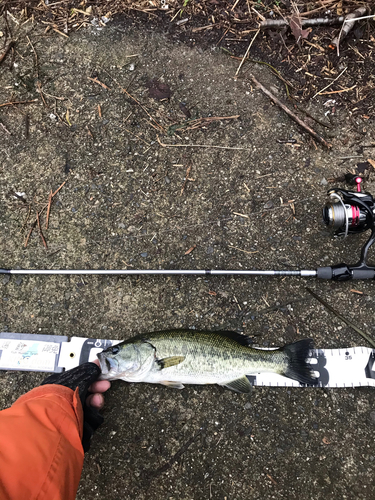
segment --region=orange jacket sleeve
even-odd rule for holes
[[[81,442],[83,425],[83,412],[78,392],[59,385],[46,385],[36,388],[21,397],[9,408],[0,412],[0,500],[74,500],[77,490],[82,470],[84,454]]]

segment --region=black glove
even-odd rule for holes
[[[75,391],[78,386],[79,394],[83,409],[84,416],[83,433],[82,441],[84,452],[89,451],[91,438],[95,430],[103,423],[104,419],[97,409],[91,406],[86,405],[86,400],[88,389],[92,383],[96,381],[101,372],[100,368],[94,363],[88,362],[67,371],[58,374],[54,374],[46,378],[40,385],[55,384],[65,386]]]

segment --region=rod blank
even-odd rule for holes
[[[217,275],[215,276],[226,275],[259,276],[288,276],[313,277],[317,276],[317,270],[143,270],[99,270],[77,270],[31,269],[27,270],[21,269],[0,269],[0,274],[29,275]]]

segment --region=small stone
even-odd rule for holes
[[[22,277],[18,277],[15,281],[15,284],[18,285],[18,286],[22,284],[23,280],[23,279]]]
[[[71,210],[73,213],[76,213],[77,211],[78,210],[73,207]]]
[[[273,204],[272,200],[269,200],[264,206],[265,209],[269,209],[273,208],[274,204]]]
[[[118,226],[119,228],[123,229],[127,228],[126,227],[124,223],[119,223]]]
[[[251,403],[247,402],[246,404],[245,402],[244,408],[247,409],[251,409]]]
[[[322,186],[323,185],[327,185],[328,183],[328,182],[324,177],[321,181]]]
[[[10,275],[6,275],[3,277],[2,284],[4,285],[8,284],[10,280],[11,276]]]
[[[169,177],[167,175],[165,178],[165,182],[166,184],[170,184],[171,181]]]
[[[252,427],[249,427],[247,428],[242,431],[242,435],[246,436],[250,436],[252,433]]]
[[[148,253],[146,252],[142,252],[140,255],[141,257],[146,258],[148,255]]]
[[[214,250],[215,249],[211,246],[209,246],[206,251],[207,254],[213,254]]]

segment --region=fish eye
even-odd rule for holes
[[[112,348],[112,354],[116,355],[119,351],[120,350],[119,347],[115,346],[113,347]]]

